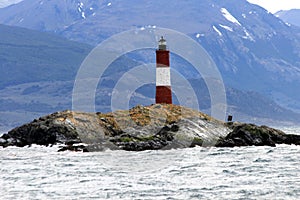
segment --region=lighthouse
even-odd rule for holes
[[[172,104],[172,94],[171,85],[170,68],[169,53],[170,53],[167,49],[166,41],[162,36],[159,41],[158,48],[156,51],[156,104]]]

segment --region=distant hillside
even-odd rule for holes
[[[66,93],[71,92],[76,73],[82,61],[92,48],[88,45],[75,42],[69,41],[64,38],[59,37],[52,34],[35,31],[22,28],[0,25],[0,67],[1,71],[0,76],[0,133],[8,128],[27,122],[38,116],[64,108],[70,108],[71,99]],[[60,84],[64,82],[70,83],[70,87]],[[49,87],[45,89],[45,83]]]
[[[97,0],[53,0],[49,1],[25,0],[17,4],[0,10],[0,23],[24,27],[42,31],[52,32],[73,40],[95,45],[116,33],[130,29],[142,29],[146,27],[162,27],[174,29],[187,34],[203,46],[213,58],[222,74],[226,85],[245,91],[254,91],[271,98],[282,106],[296,111],[300,111],[300,93],[298,92],[300,83],[300,37],[298,28],[289,26],[281,20],[257,5],[251,4],[244,0],[193,0],[187,1],[175,0],[171,2],[166,0],[155,1],[141,0],[117,0],[113,1],[105,0],[101,1]]]
[[[27,29],[0,25],[0,65],[1,69],[0,88],[3,88],[7,86],[30,82],[45,81],[73,80],[74,79],[80,64],[92,48],[88,45],[69,41],[64,38],[59,37],[52,34],[44,33]]]
[[[200,43],[213,58],[220,70],[225,81],[229,108],[228,113],[234,115],[234,120],[269,124],[286,121],[299,122],[299,114],[292,113],[289,109],[300,110],[300,93],[298,92],[300,83],[300,41],[297,35],[299,29],[287,25],[282,21],[259,7],[248,3],[243,0],[202,0],[181,1],[175,0],[169,5],[169,1],[123,0],[108,1],[88,0],[53,0],[49,1],[31,0],[25,0],[20,3],[0,10],[0,22],[34,29],[45,32],[33,31],[26,29],[0,25],[0,65],[1,69],[0,80],[0,131],[29,121],[39,116],[60,110],[71,109],[72,105],[72,92],[75,75],[79,66],[92,47],[88,45],[70,41],[65,38],[95,45],[114,34],[127,29],[139,29],[158,26],[170,28],[184,32]],[[105,74],[104,81],[100,83],[96,93],[96,105],[97,111],[110,111],[112,89],[123,73],[142,63],[155,62],[155,53],[152,52],[144,56],[136,57],[125,56],[116,61]],[[191,66],[176,58],[172,58],[172,67],[184,73],[196,90],[197,95],[200,101],[200,110],[210,114],[210,97],[202,80],[195,76]],[[154,103],[154,85],[146,85],[135,92],[130,101],[130,107],[138,104],[147,105]]]
[[[279,11],[276,13],[274,14],[277,16],[281,19],[287,23],[295,25],[300,27],[300,9],[293,9],[291,10],[285,10]]]

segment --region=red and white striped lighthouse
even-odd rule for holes
[[[170,69],[169,52],[167,49],[166,40],[162,37],[160,38],[158,48],[156,51],[156,103],[159,104],[172,104],[172,95],[171,84]]]

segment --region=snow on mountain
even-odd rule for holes
[[[229,21],[233,23],[238,24],[240,26],[241,26],[240,22],[234,17],[231,15],[231,12],[230,14],[226,8],[221,8],[220,10],[225,18]]]
[[[221,32],[214,26],[213,25],[213,29],[217,32],[219,36],[223,36]]]
[[[219,24],[219,26],[231,32],[233,32],[233,29],[230,27],[225,25]]]

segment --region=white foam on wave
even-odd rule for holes
[[[299,182],[297,167],[299,163],[299,146],[281,145],[275,147],[205,148],[201,147],[188,149],[176,149],[165,151],[152,151],[136,152],[114,151],[86,153],[70,152],[55,152],[49,147],[33,146],[29,148],[22,148],[12,147],[0,149],[1,161],[1,176],[1,199],[31,199],[35,197],[39,199],[49,199],[74,198],[74,193],[78,199],[87,199],[91,198],[102,199],[164,199],[168,198],[181,199],[192,199],[200,197],[206,199],[237,199],[242,198],[246,195],[250,195],[254,199],[258,198],[267,199],[298,199],[297,193]],[[165,163],[163,167],[149,168],[144,164],[157,162]],[[280,184],[280,190],[277,189]]]

